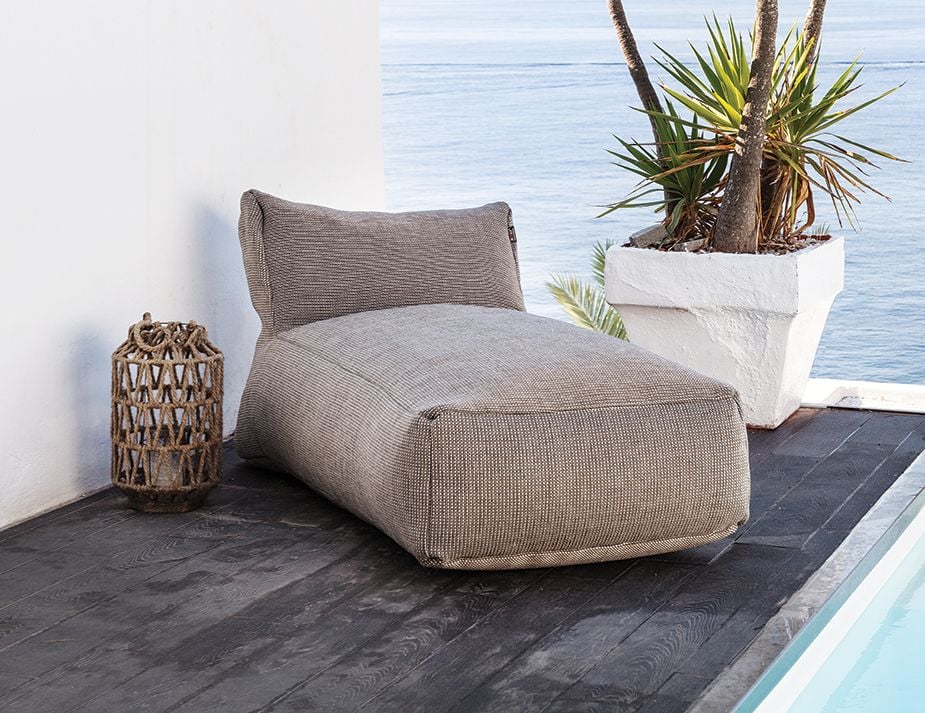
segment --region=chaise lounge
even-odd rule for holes
[[[614,338],[525,312],[519,277],[515,234],[508,205],[499,202],[473,209],[407,213],[348,212],[286,201],[257,191],[246,191],[241,200],[240,238],[251,298],[263,324],[237,423],[236,444],[240,454],[294,474],[317,491],[385,532],[426,566],[465,569],[502,569],[566,565],[650,555],[697,546],[730,535],[748,517],[749,475],[745,426],[734,389]]]

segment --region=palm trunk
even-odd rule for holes
[[[826,4],[826,0],[811,0],[809,9],[804,23],[803,32],[804,39],[808,42],[812,42],[808,54],[808,60],[807,64],[811,63],[817,54],[819,39],[822,27],[824,13]]]
[[[622,0],[607,0],[609,13],[629,72],[643,107],[646,111],[662,113],[663,109],[657,94],[648,74],[644,61],[641,57],[623,7]],[[661,143],[655,118],[649,114],[649,119],[657,154],[665,166],[665,148]],[[676,200],[667,188],[664,192],[666,219],[671,216]]]
[[[714,232],[713,246],[721,252],[746,253],[757,252],[760,228],[759,211],[760,178],[763,147],[766,137],[766,118],[770,92],[772,67],[774,62],[778,16],[778,0],[757,0],[754,51],[745,103],[729,174]]]
[[[636,88],[639,97],[645,110],[659,112],[663,111],[659,98],[651,82],[644,62],[640,54],[626,16],[621,0],[607,0],[611,18],[628,70]],[[654,118],[649,117],[654,139],[658,143],[659,139]]]

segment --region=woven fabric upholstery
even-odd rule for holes
[[[491,569],[562,565],[646,555],[700,545],[731,533],[748,516],[749,480],[746,433],[734,390],[619,340],[514,310],[450,304],[426,304],[339,316],[290,329],[262,342],[245,393],[235,439],[245,458],[267,458],[339,504],[382,529],[425,565],[450,568]]]
[[[307,323],[353,313],[415,304],[456,303],[524,310],[516,257],[516,244],[508,205],[499,202],[472,209],[401,213],[350,212],[287,201],[252,189],[242,195],[239,231],[251,298],[262,321],[264,338]]]

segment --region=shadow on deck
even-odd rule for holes
[[[827,558],[860,518],[925,447],[925,416],[840,410],[800,411],[777,431],[750,433],[753,476],[752,519],[736,536],[690,551],[650,558],[553,570],[471,573],[426,570],[384,536],[290,478],[252,468],[226,450],[226,478],[205,509],[186,515],[142,515],[126,509],[120,495],[109,490],[0,533],[0,708],[7,713],[45,711],[119,712],[370,711],[533,711],[576,713],[590,711],[682,712],[757,634],[761,627]]]

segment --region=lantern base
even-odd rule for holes
[[[192,511],[204,505],[208,494],[214,486],[211,486],[197,490],[178,492],[139,491],[133,489],[119,488],[128,497],[128,506],[137,511],[155,513],[180,513]]]

